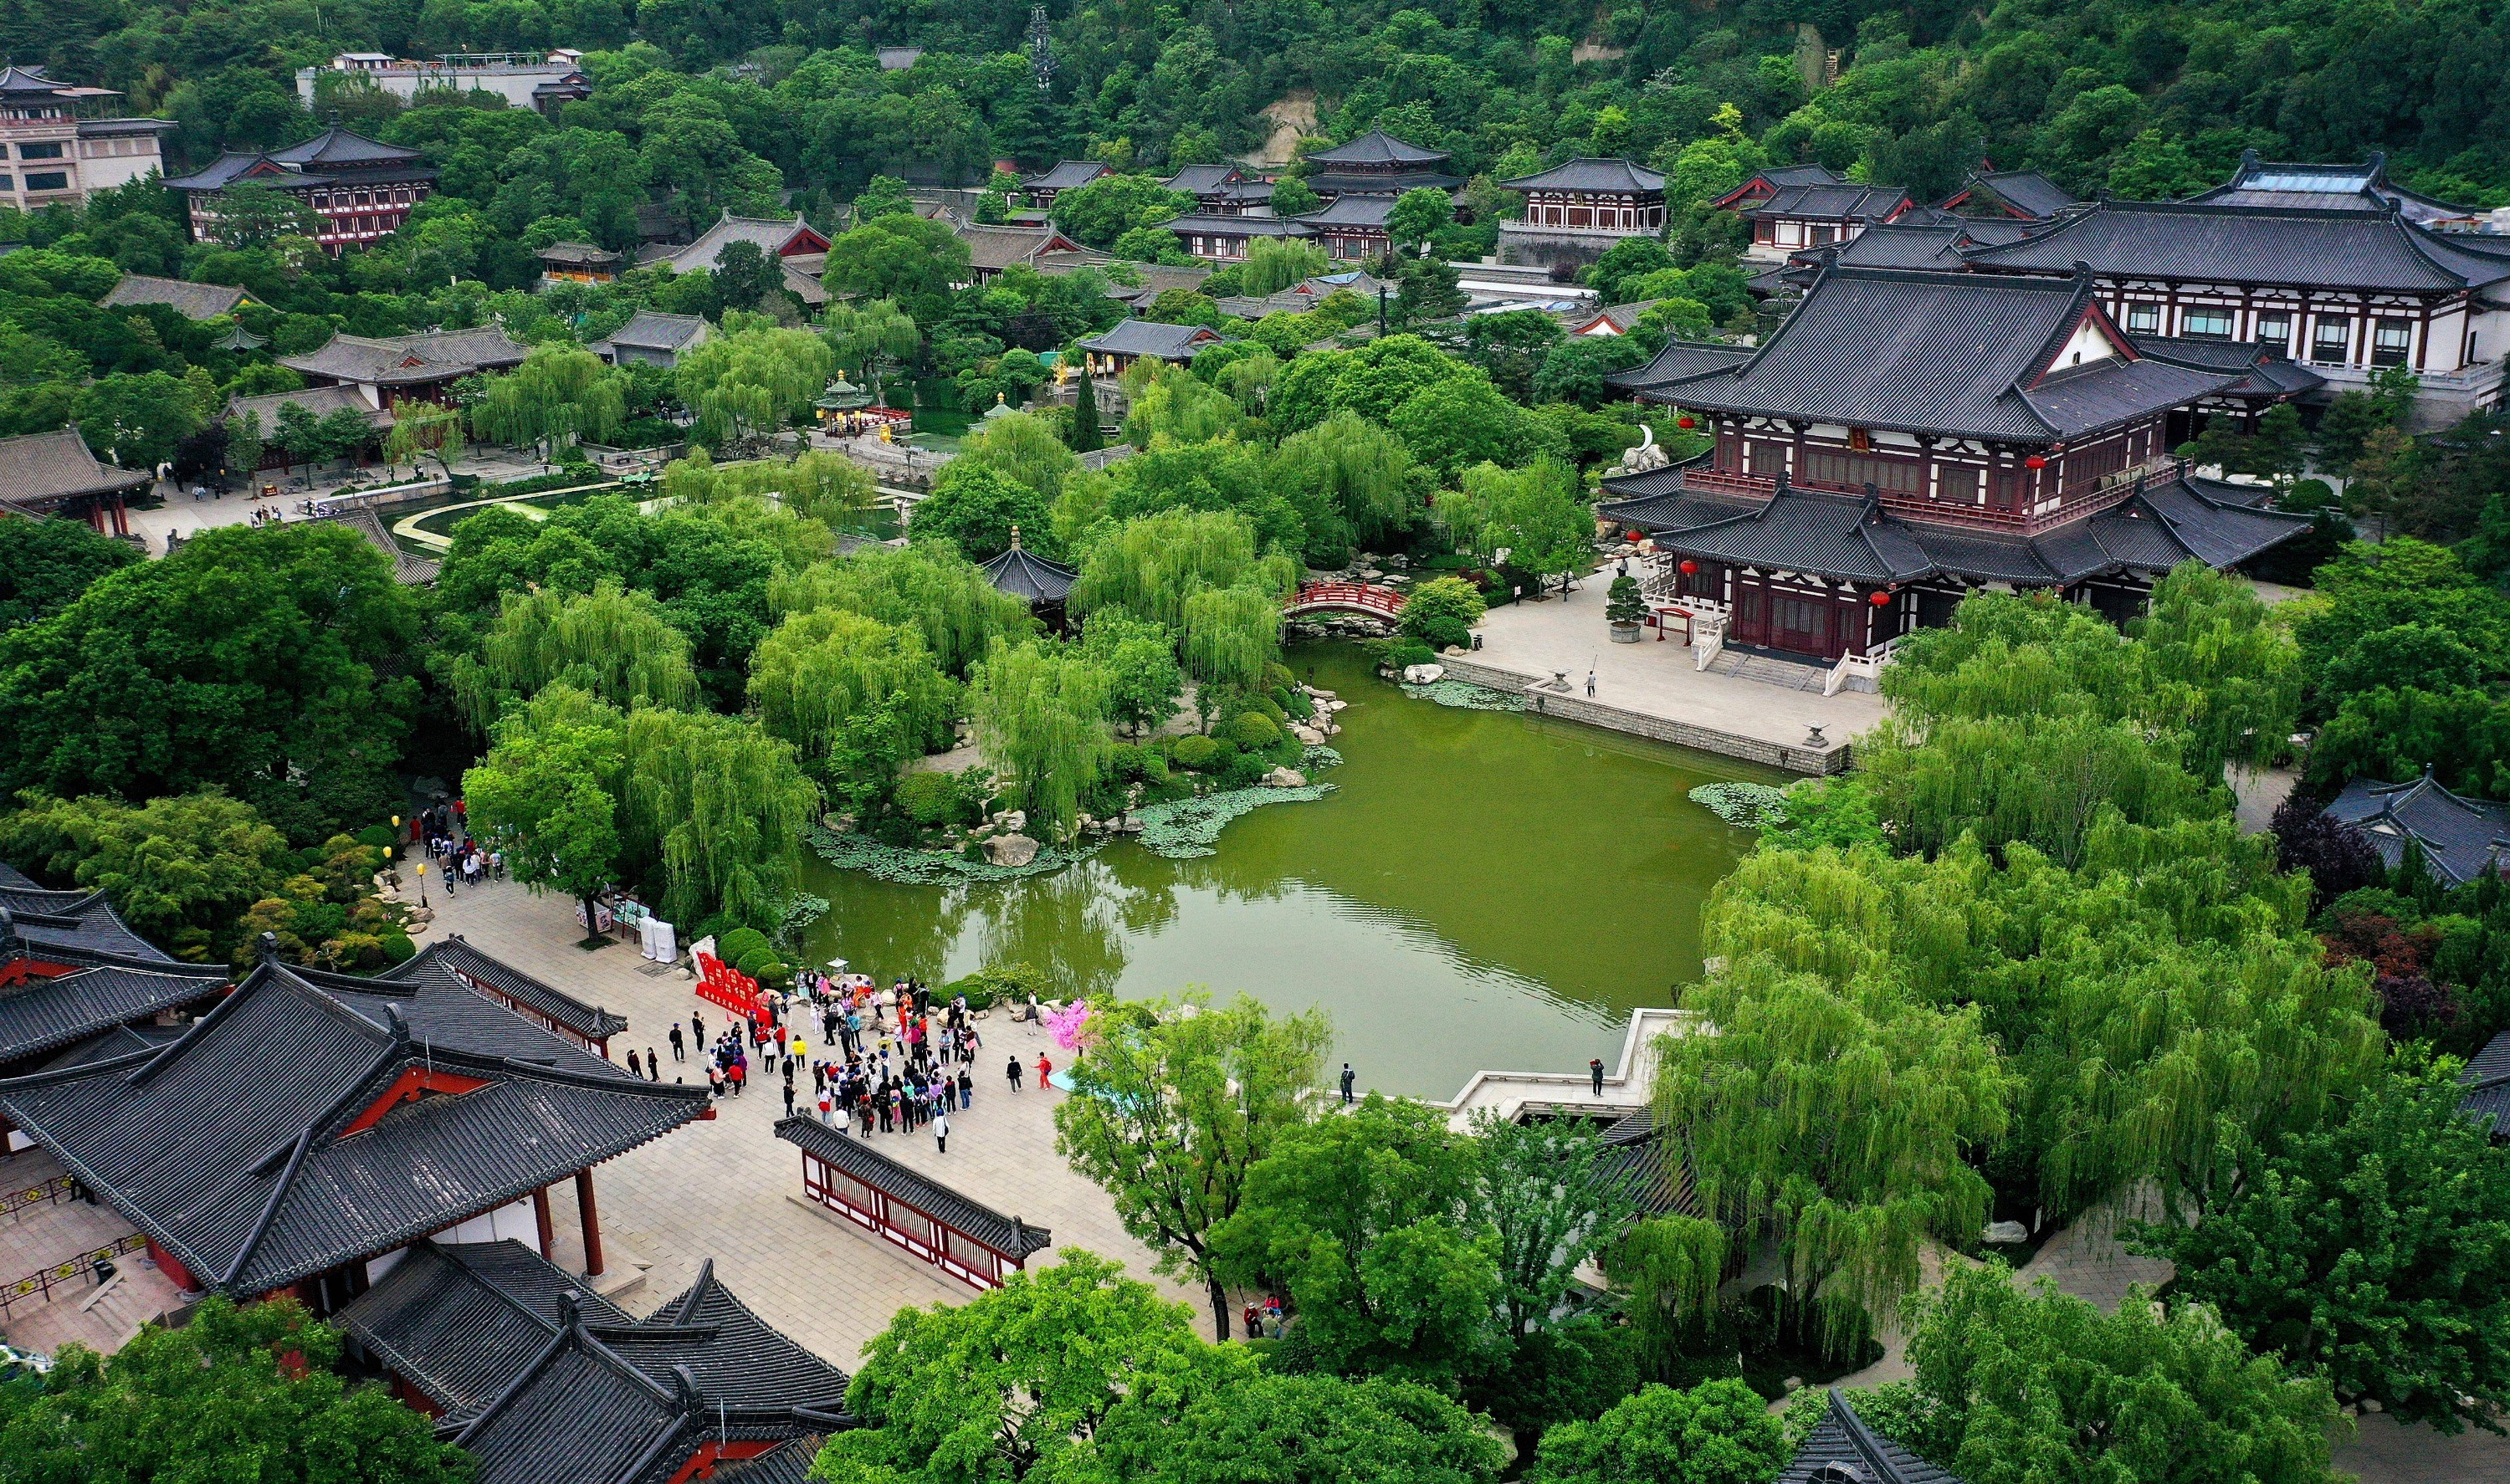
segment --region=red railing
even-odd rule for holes
[[[1390,588],[1368,584],[1339,583],[1310,583],[1302,586],[1283,613],[1288,614],[1330,608],[1355,611],[1391,619],[1398,614],[1404,600],[1402,593]]]
[[[1773,478],[1707,468],[1683,471],[1683,483],[1687,487],[1715,492],[1767,496],[1774,493],[1776,483]]]

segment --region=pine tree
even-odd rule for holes
[[[1078,373],[1068,439],[1071,448],[1078,453],[1093,451],[1103,446],[1103,438],[1093,379],[1084,368]],[[1074,353],[1067,351],[1065,356],[1070,357]]]

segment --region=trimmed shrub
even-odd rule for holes
[[[1225,786],[1232,789],[1250,787],[1260,783],[1270,772],[1273,765],[1270,760],[1255,752],[1243,752],[1231,759],[1220,775]]]
[[[368,826],[357,832],[355,838],[359,844],[375,850],[390,851],[398,844],[395,829],[386,823]]]
[[[958,775],[923,770],[907,775],[897,783],[894,796],[897,807],[920,826],[932,827],[969,821],[975,808]]]
[[[1228,737],[1243,749],[1256,751],[1271,747],[1281,741],[1283,734],[1279,726],[1272,719],[1257,711],[1249,711],[1240,714],[1229,723]]]
[[[1196,771],[1202,771],[1215,765],[1220,755],[1220,742],[1208,736],[1194,735],[1178,739],[1172,750],[1173,761],[1177,766]]]

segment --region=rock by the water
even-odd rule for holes
[[[1277,765],[1269,773],[1264,780],[1264,787],[1295,788],[1307,786],[1307,779],[1300,771]]]
[[[1444,666],[1434,664],[1407,666],[1403,671],[1403,681],[1408,684],[1432,684],[1443,677]]]
[[[1038,855],[1040,848],[1039,842],[1022,834],[1013,833],[992,837],[984,842],[984,852],[989,862],[997,866],[1021,867],[1030,864]]]
[[[1324,735],[1321,731],[1311,725],[1292,723],[1289,730],[1294,739],[1307,745],[1315,745],[1323,743]]]
[[[1990,1222],[1983,1231],[1982,1239],[1987,1244],[2018,1244],[2029,1240],[2029,1231],[2023,1222],[2008,1221]]]
[[[997,817],[995,821],[1005,834],[1017,834],[1024,830],[1026,819],[1025,812],[1021,810],[1013,810]]]

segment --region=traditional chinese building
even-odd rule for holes
[[[227,975],[223,969],[177,963],[129,931],[97,892],[47,892],[7,867],[0,867],[0,1077],[21,1074],[78,1043],[133,1029],[133,1046],[175,1033],[171,1028],[211,1005],[226,991]],[[14,1132],[8,1146],[22,1149],[33,1141]]]
[[[1095,336],[1078,342],[1091,374],[1116,375],[1145,358],[1182,365],[1205,347],[1223,342],[1224,337],[1209,327],[1127,319]]]
[[[1389,238],[1387,222],[1398,198],[1388,195],[1350,193],[1337,196],[1322,209],[1294,218],[1312,233],[1312,238],[1334,261],[1359,261],[1382,257],[1388,249]]]
[[[55,203],[83,206],[94,192],[128,184],[162,171],[162,137],[176,127],[171,120],[120,117],[118,91],[57,83],[37,67],[12,66],[0,71],[0,204],[30,211]]]
[[[1009,547],[980,567],[988,582],[999,590],[1017,596],[1028,604],[1032,612],[1057,630],[1063,629],[1066,599],[1079,575],[1076,568],[1044,557],[1024,548],[1018,526],[1011,527]]]
[[[855,1426],[843,1405],[848,1377],[768,1324],[717,1279],[708,1261],[690,1287],[639,1321],[517,1241],[441,1241],[421,1239],[335,1316],[356,1357],[383,1373],[397,1396],[436,1421],[437,1437],[460,1444],[475,1463],[478,1484],[800,1484],[826,1434]]]
[[[1753,190],[1753,181],[1729,197],[1739,201],[1734,210],[1749,225],[1751,237],[1744,257],[1765,262],[1782,260],[1794,251],[1850,242],[1874,225],[1894,221],[1915,209],[1915,202],[1902,187],[1868,185],[1836,178],[1779,185],[1767,196],[1756,199],[1740,194]]]
[[[1164,189],[1195,198],[1198,211],[1220,215],[1236,215],[1268,209],[1274,185],[1269,181],[1249,177],[1235,165],[1187,165],[1161,183]]]
[[[719,218],[688,245],[652,245],[639,251],[639,266],[662,263],[678,273],[715,270],[725,249],[736,242],[748,242],[757,247],[765,260],[779,265],[782,272],[781,287],[807,308],[823,305],[827,296],[818,280],[831,245],[829,239],[809,225],[799,210],[792,219],[742,217],[725,209]]]
[[[2498,401],[2510,341],[2510,241],[2431,231],[2414,224],[2398,202],[2355,200],[2344,206],[2277,204],[2270,192],[2217,193],[2215,199],[2173,203],[2101,201],[2062,214],[2054,222],[2014,242],[1965,248],[1962,258],[1974,273],[2064,276],[2086,264],[2107,311],[2131,334],[2259,342],[2307,363],[2336,390],[2360,389],[2379,370],[2398,366],[2421,378],[2417,413],[2424,423],[2448,422]]]
[[[1615,378],[1642,400],[1671,405],[1714,439],[1706,464],[1608,478],[1599,515],[1650,533],[1664,556],[1654,582],[1661,596],[1724,623],[1724,641],[1829,661],[1869,656],[1913,628],[1944,622],[1972,587],[2050,589],[2119,619],[2138,611],[2154,577],[2191,556],[2227,567],[2307,528],[2303,517],[2245,508],[2264,491],[2190,478],[2167,455],[2170,418],[2232,388],[2245,372],[2192,368],[2144,355],[2109,318],[2090,280],[1994,280],[1981,275],[1831,268],[1783,324],[1757,349],[1674,343],[1647,367]]]
[[[525,361],[528,349],[512,340],[499,325],[465,330],[432,331],[390,337],[367,337],[337,334],[323,346],[303,356],[281,358],[280,363],[304,374],[310,387],[340,386],[354,388],[368,407],[387,411],[411,401],[442,402],[454,381],[475,373],[510,369]]]
[[[1962,1484],[1957,1476],[1921,1459],[1902,1445],[1878,1432],[1858,1415],[1844,1393],[1832,1390],[1827,1415],[1803,1441],[1773,1484]]]
[[[552,244],[536,254],[542,265],[542,285],[569,283],[594,284],[612,282],[617,276],[625,255],[584,242],[563,242]]]
[[[1666,223],[1663,174],[1622,159],[1579,158],[1543,172],[1499,182],[1503,188],[1524,193],[1525,207],[1521,221],[1502,221],[1499,230],[1499,256],[1502,263],[1583,265],[1596,259],[1615,243],[1630,236],[1661,236]]]
[[[954,221],[954,232],[969,248],[970,283],[984,284],[1013,266],[1037,267],[1041,259],[1048,254],[1088,252],[1081,244],[1050,224],[1023,225]]]
[[[1765,169],[1756,172],[1737,187],[1709,203],[1714,209],[1737,211],[1764,204],[1783,189],[1799,185],[1845,183],[1844,177],[1817,163]]]
[[[116,308],[161,304],[197,323],[222,316],[230,316],[254,302],[242,287],[127,273],[99,301],[99,307]]]
[[[2078,203],[2073,195],[2044,175],[2032,171],[1993,172],[1973,172],[1960,189],[1937,205],[1939,210],[1980,216],[1997,216],[2026,221],[2046,221]]]
[[[1327,200],[1344,195],[1397,196],[1416,188],[1453,190],[1464,183],[1462,178],[1443,172],[1449,157],[1446,153],[1416,147],[1380,130],[1373,130],[1347,143],[1312,153],[1305,158],[1310,169],[1304,183]]]
[[[592,343],[588,349],[614,364],[641,364],[672,368],[680,357],[712,338],[712,326],[700,316],[670,314],[642,308],[606,339]]]
[[[581,68],[582,53],[569,48],[541,53],[445,55],[427,60],[404,59],[379,53],[335,54],[326,68],[305,67],[295,73],[297,92],[305,109],[315,111],[320,103],[319,84],[325,72],[359,78],[370,86],[415,106],[427,93],[453,99],[467,93],[483,92],[499,95],[509,106],[532,109],[552,117],[562,103],[590,97],[590,83]]]
[[[198,172],[165,181],[165,185],[187,195],[191,234],[197,242],[217,240],[219,193],[244,182],[261,183],[300,201],[318,220],[316,240],[332,256],[395,234],[415,205],[430,196],[437,173],[419,151],[387,144],[335,126],[309,139],[273,151],[228,153]]]
[[[2470,226],[2485,214],[2476,208],[2449,203],[2405,189],[2386,178],[2384,153],[2375,152],[2360,165],[2264,162],[2256,149],[2248,149],[2229,182],[2188,199],[2201,203],[2260,208],[2350,209],[2393,207],[2407,220],[2420,226],[2437,228]]]
[[[706,1089],[639,1080],[515,1007],[565,998],[475,952],[438,947],[371,979],[282,965],[266,935],[260,963],[215,1008],[167,1045],[121,1050],[111,1044],[0,1084],[0,1118],[47,1148],[87,1188],[144,1234],[151,1257],[182,1287],[247,1298],[288,1292],[326,1314],[382,1278],[419,1239],[532,1241],[546,1256],[552,1238],[550,1192],[572,1181],[589,1276],[604,1272],[591,1168],[711,1111]],[[560,1018],[594,1024],[600,1012],[568,1001]]]
[[[2363,779],[2352,780],[2323,813],[2330,818],[2358,830],[2391,871],[2402,867],[2410,847],[2418,854],[2423,871],[2434,880],[2453,888],[2474,882],[2489,871],[2510,874],[2510,805],[2459,796],[2436,781],[2428,768],[2420,779],[2399,785]]]
[[[1113,173],[1111,168],[1099,161],[1060,161],[1044,173],[1022,178],[1021,187],[1036,210],[1050,210],[1057,197],[1064,191],[1077,188]]]
[[[1312,240],[1318,232],[1306,218],[1287,218],[1270,215],[1196,213],[1174,217],[1160,224],[1176,236],[1184,250],[1197,257],[1223,263],[1245,259],[1250,244],[1259,239]]]
[[[127,499],[151,487],[153,476],[99,462],[75,426],[51,433],[0,438],[0,509],[20,515],[62,515],[81,519],[102,534],[128,536]]]

